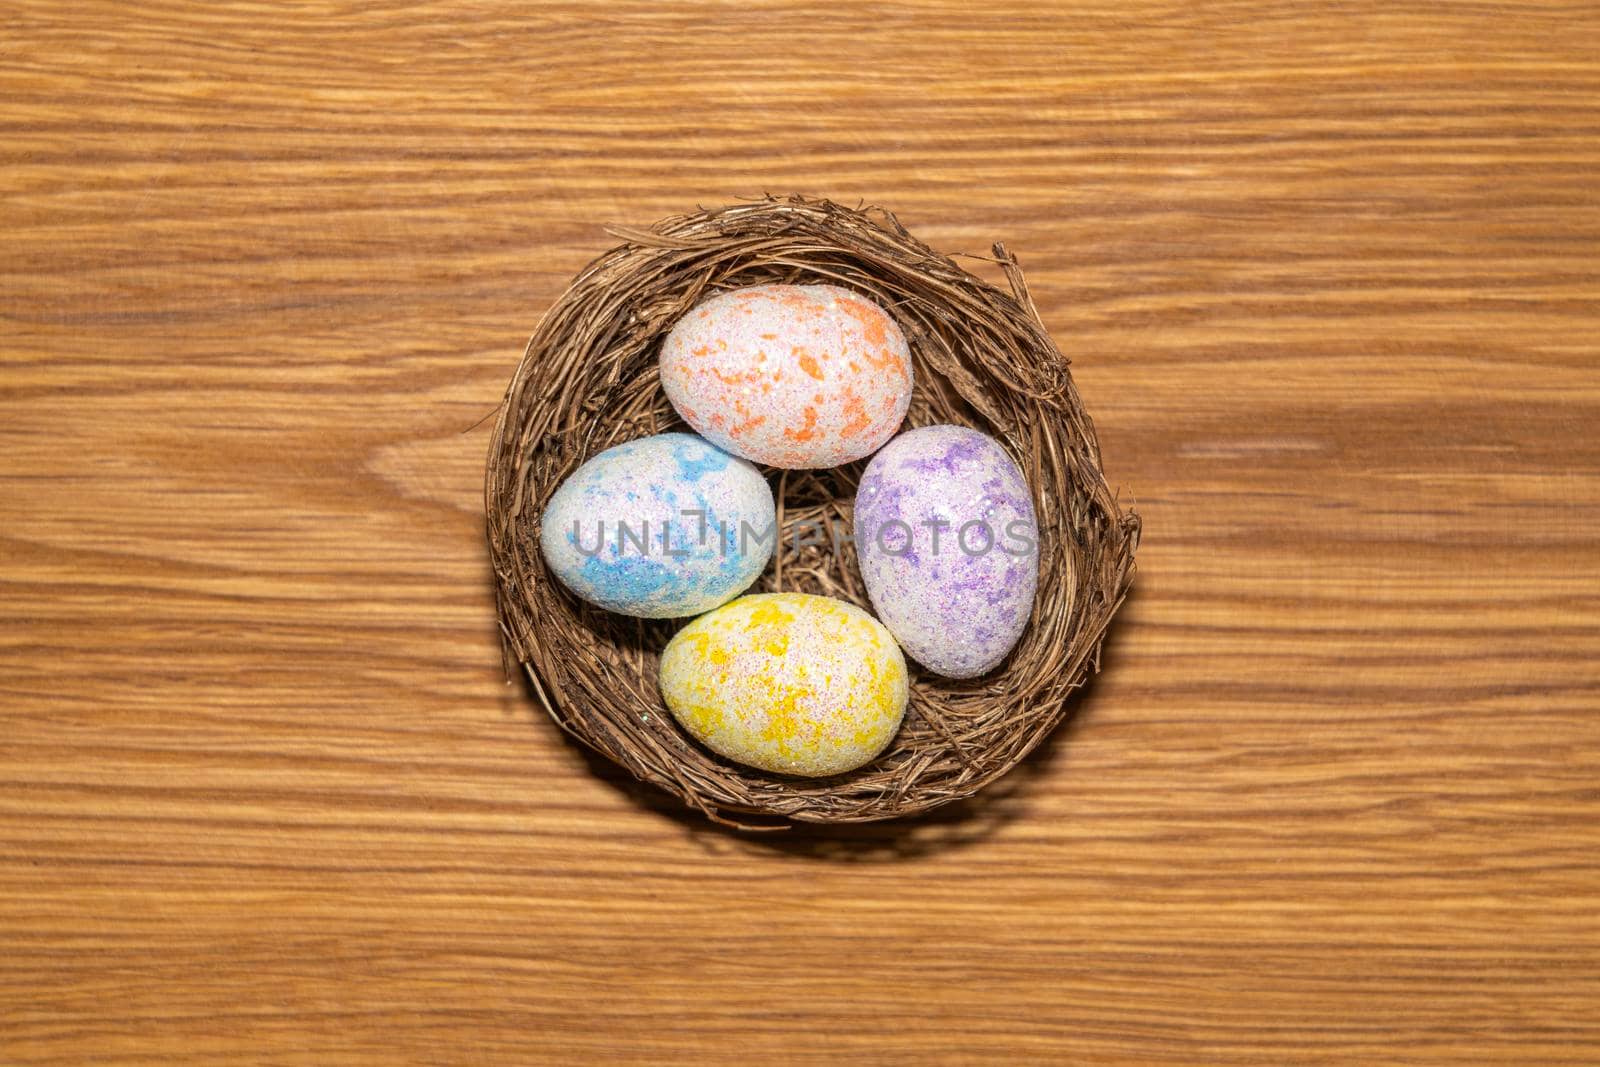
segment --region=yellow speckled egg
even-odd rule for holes
[[[811,777],[839,774],[867,764],[887,747],[902,723],[910,691],[904,657],[888,630],[863,610],[835,598],[797,593],[746,595],[691,622],[670,641],[660,662],[660,686],[668,708],[679,723],[712,751],[732,760],[767,771]]]

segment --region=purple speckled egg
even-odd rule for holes
[[[863,578],[875,611],[908,655],[936,674],[956,678],[976,677],[996,667],[1015,645],[1030,619],[1038,578],[1038,535],[1031,493],[1016,463],[997,441],[967,426],[939,425],[911,430],[893,439],[873,457],[862,476],[854,508],[854,535]]]

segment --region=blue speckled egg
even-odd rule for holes
[[[1017,464],[997,441],[970,427],[940,425],[911,430],[896,437],[874,456],[861,477],[854,507],[854,534],[862,576],[874,609],[908,655],[934,673],[953,678],[977,677],[996,667],[1022,636],[1032,611],[1038,578],[1038,536],[1031,493]]]
[[[600,453],[578,468],[553,494],[543,514],[540,535],[542,553],[552,572],[579,597],[611,611],[644,618],[667,618],[697,615],[723,604],[749,587],[764,569],[774,547],[775,506],[770,487],[753,464],[722,451],[694,434],[669,433],[627,442]]]

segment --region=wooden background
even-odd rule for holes
[[[823,15],[772,5],[157,2],[9,0],[0,14],[0,1056],[4,1064],[708,1062],[1600,1063],[1600,9],[1591,3],[1187,3],[831,5]],[[579,753],[501,673],[482,530],[482,465],[490,415],[539,314],[608,238],[600,230],[769,190],[884,203],[937,248],[980,253],[1001,238],[1017,253],[1100,427],[1109,477],[1147,520],[1137,587],[1071,726],[988,795],[923,823],[755,838],[711,828]]]

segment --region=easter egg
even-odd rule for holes
[[[832,775],[860,767],[880,754],[898,731],[908,702],[909,684],[905,662],[889,631],[859,607],[828,597],[794,592],[744,596],[684,626],[666,647],[660,663],[660,688],[673,718],[709,749],[731,760],[771,772],[811,777]]]
[[[748,587],[762,571],[774,547],[775,506],[770,488],[756,467],[691,434],[669,433],[626,442],[594,456],[567,478],[551,497],[541,518],[540,545],[547,564],[558,579],[582,599],[612,611],[648,619],[696,615],[724,603]]]
[[[659,375],[668,399],[691,427],[721,448],[759,463],[789,469],[833,467],[870,455],[895,433],[909,408],[913,369],[905,336],[890,315],[872,301],[834,285],[773,285],[728,291],[700,303],[675,325],[662,344]]]
[[[1038,577],[1038,534],[1031,495],[1019,467],[994,439],[967,427],[940,425],[911,430],[897,437],[875,455],[861,477],[854,507],[854,536],[862,577],[877,615],[895,636],[907,654],[934,673],[954,678],[976,677],[994,668],[1019,640],[1031,614]]]

